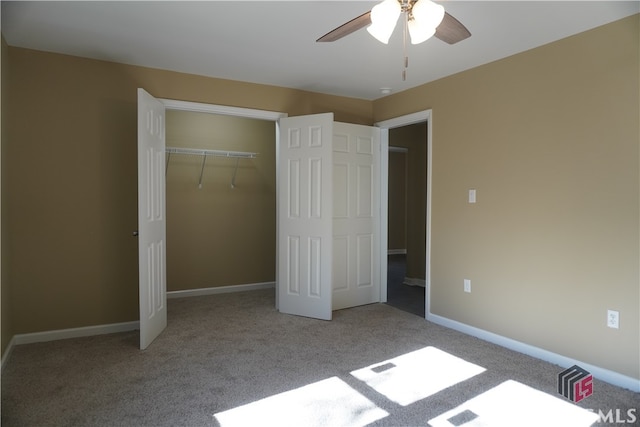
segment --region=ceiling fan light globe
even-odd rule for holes
[[[396,0],[385,0],[373,7],[371,11],[371,19],[373,24],[386,22],[389,25],[394,25],[398,18],[402,10],[400,3]]]
[[[445,12],[444,7],[429,0],[418,0],[412,7],[411,13],[413,18],[419,25],[423,27],[436,29],[443,20]]]
[[[408,26],[411,42],[413,45],[419,44],[427,40],[432,37],[435,33],[435,27],[430,27],[422,25],[414,19],[409,21]]]
[[[396,27],[398,19],[402,11],[400,3],[396,0],[385,0],[373,7],[371,11],[371,20],[372,24],[366,30],[374,37],[383,43],[387,44],[391,35]]]
[[[385,44],[388,44],[390,38],[394,28],[389,29],[379,25],[373,24],[367,27],[367,31],[375,38],[379,41]]]

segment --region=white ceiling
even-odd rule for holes
[[[434,38],[408,49],[409,61],[407,80],[402,82],[403,56],[401,26],[397,27],[388,46],[373,39],[364,29],[332,43],[315,43],[316,39],[341,24],[371,9],[376,1],[151,1],[63,2],[6,1],[2,0],[2,32],[9,45],[208,76],[288,87],[318,92],[370,99],[381,98],[381,87],[397,92],[536,47],[640,12],[640,1],[440,1],[449,13],[462,22],[472,33],[472,37],[453,46]]]

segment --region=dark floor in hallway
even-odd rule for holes
[[[403,283],[406,273],[406,255],[402,254],[398,255],[388,255],[387,293],[387,304],[402,310],[419,316],[425,318],[425,288],[417,286],[410,286]]]

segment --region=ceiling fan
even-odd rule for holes
[[[318,42],[332,42],[340,39],[362,28],[372,25],[374,19],[379,20],[396,21],[400,13],[405,13],[406,23],[416,22],[423,17],[418,14],[424,11],[429,12],[434,10],[432,6],[439,8],[444,12],[440,21],[435,27],[435,37],[449,44],[454,44],[471,36],[469,30],[455,18],[446,12],[443,7],[427,0],[386,0],[375,6],[372,10],[365,13],[334,29],[316,40]],[[394,21],[393,26],[389,25],[392,32],[395,27]],[[430,8],[425,10],[424,5]]]
[[[315,41],[320,42],[332,42],[340,39],[366,26],[369,33],[383,43],[387,44],[398,22],[400,15],[403,15],[404,30],[405,68],[403,72],[403,80],[406,80],[406,70],[408,66],[408,58],[406,54],[406,47],[407,35],[409,35],[412,44],[419,44],[433,36],[449,44],[455,44],[471,36],[469,30],[455,18],[445,11],[444,7],[429,0],[384,0],[369,11],[357,17],[334,29]]]

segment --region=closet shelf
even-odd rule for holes
[[[170,154],[185,154],[190,155],[213,156],[217,157],[240,158],[244,158],[253,159],[258,157],[258,153],[249,152],[233,151],[216,150],[204,149],[182,148],[174,147],[166,147],[166,152]]]
[[[235,158],[236,160],[235,167],[231,181],[231,188],[235,188],[235,184],[238,165],[240,159],[253,159],[257,158],[258,153],[249,152],[231,151],[187,148],[169,147],[165,147],[167,155],[165,170],[165,176],[168,170],[169,162],[172,154],[182,154],[203,156],[198,187],[200,190],[202,186],[205,164],[207,156],[220,157]]]

